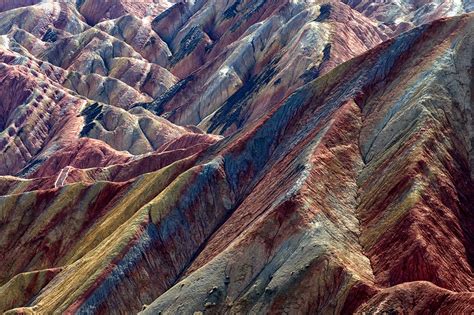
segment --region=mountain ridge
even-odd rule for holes
[[[335,2],[280,1],[275,9],[274,2],[230,1],[213,9],[212,1],[179,2],[153,20],[151,15],[139,19],[149,21],[150,29],[128,16],[102,20],[85,32],[107,39],[97,47],[74,41],[85,34],[59,34],[54,43],[71,42],[83,58],[71,58],[78,66],[72,71],[59,57],[50,64],[48,54],[27,52],[43,47],[15,39],[21,32],[11,29],[0,44],[2,95],[13,95],[2,102],[1,125],[3,170],[0,179],[0,259],[0,309],[8,314],[37,313],[235,313],[395,313],[414,312],[461,313],[474,311],[473,281],[474,225],[474,163],[472,105],[473,13],[439,18],[401,33],[391,28],[389,40],[382,22],[369,19],[372,13]],[[107,64],[118,63],[125,57],[136,67],[136,78],[127,71],[123,74],[124,90],[147,80],[141,65],[154,64],[162,69],[154,78],[171,78],[150,102],[130,102],[124,106],[114,102],[89,99],[80,89],[70,89],[63,79],[73,71],[80,73],[79,83],[91,76],[99,82],[112,78]],[[160,58],[149,60],[126,43],[134,37],[105,35],[96,26],[111,30],[121,21],[136,30],[144,27],[145,42],[155,35],[149,30],[166,22],[159,36],[174,55],[180,46],[195,47],[176,64]],[[235,29],[249,27],[218,55],[204,45],[233,33],[228,20],[241,18]],[[288,18],[286,40],[276,33],[278,22]],[[115,86],[109,90],[120,103],[127,94]],[[165,21],[175,15],[183,14],[180,26]],[[219,34],[219,13],[230,33]],[[260,42],[246,41],[259,30]],[[432,13],[454,5],[448,0]],[[315,41],[291,35],[297,30]],[[162,83],[150,78],[150,90]],[[78,10],[65,1],[65,12]],[[229,80],[219,80],[226,66]],[[376,37],[363,39],[366,30]],[[35,12],[37,6],[32,6],[24,12]],[[213,96],[213,89],[225,94]]]

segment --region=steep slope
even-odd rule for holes
[[[444,0],[435,8],[425,3],[398,2],[276,1],[84,1],[19,3],[0,7],[0,119],[0,310],[8,314],[91,313],[103,314],[286,313],[474,313],[474,148],[473,91],[474,13],[442,18],[401,34],[402,30],[447,15],[470,11],[470,5]],[[381,12],[393,12],[382,19]]]
[[[174,0],[144,0],[140,1],[122,0],[101,1],[87,0],[78,0],[76,4],[80,13],[84,16],[88,23],[93,25],[105,19],[114,19],[129,13],[132,13],[139,17],[143,17],[151,15],[156,15],[168,8],[174,3],[178,1]]]
[[[145,107],[153,110],[180,124],[198,124],[204,129],[214,133],[229,134],[265,113],[299,87],[343,62],[365,51],[387,38],[372,22],[343,4],[336,2],[322,4],[285,1],[276,2],[266,1],[247,1],[236,3],[236,7],[220,8],[225,4],[216,0],[213,6],[204,6],[173,33],[178,32],[168,44],[173,52],[171,72],[182,79],[173,89]],[[169,19],[175,19],[171,13],[167,16],[160,15],[154,20],[153,27],[161,37],[171,36],[158,30],[169,23]],[[207,24],[209,20],[216,20],[211,26]]]
[[[64,79],[65,74],[53,67],[46,66],[7,52],[0,56],[3,62],[0,67],[0,74],[4,99],[1,103],[2,109],[0,124],[1,135],[0,148],[2,152],[1,158],[0,174],[7,174],[11,175],[19,173],[27,175],[57,151],[69,146],[75,146],[80,137],[85,136],[101,140],[116,150],[129,152],[133,154],[141,154],[153,151],[162,145],[187,133],[200,133],[200,130],[177,126],[142,109],[138,109],[128,112],[116,107],[89,101],[64,88],[60,83],[69,86]],[[123,93],[118,96],[121,103],[131,96]],[[120,88],[115,88],[114,93],[120,92]]]
[[[255,171],[257,161],[266,148],[286,162],[282,168],[273,164],[266,175],[257,177],[258,183],[237,208],[231,217],[213,236],[179,282],[156,300],[144,313],[204,311],[221,312],[352,312],[369,296],[381,291],[359,311],[401,310],[395,299],[415,299],[422,292],[434,292],[419,309],[431,308],[444,313],[470,313],[474,308],[472,301],[473,196],[470,160],[472,156],[470,129],[473,123],[465,123],[461,111],[469,122],[472,114],[471,89],[472,75],[473,15],[423,26],[388,43],[377,49],[338,68],[294,94],[251,136],[259,145],[244,144],[246,158],[229,160],[228,171],[237,172],[246,166]],[[457,298],[451,293],[449,302],[437,302],[448,296],[443,290],[415,284],[403,293],[383,288],[405,282],[427,280],[441,287],[464,293]],[[298,157],[307,153],[299,145],[312,139],[318,144],[298,166]],[[288,137],[294,146],[294,158],[287,152],[279,156],[289,145],[283,145]],[[403,304],[404,310],[416,311],[416,304]],[[258,149],[258,155],[251,157],[252,148]],[[284,160],[293,160],[293,166]]]
[[[419,25],[444,17],[458,15],[463,13],[473,11],[474,5],[469,1],[406,1],[382,1],[380,2],[344,0],[344,2],[371,19],[379,21],[380,26],[383,30],[388,32],[392,31],[392,34],[397,34],[411,28],[415,25]]]
[[[15,274],[55,268],[61,268],[52,280],[23,300],[32,299],[26,307],[11,312],[77,312],[118,313],[122,310],[139,311],[146,303],[144,313],[192,313],[197,311],[217,313],[305,312],[336,313],[426,308],[446,312],[472,312],[472,223],[472,176],[472,127],[471,81],[474,19],[472,14],[438,21],[415,29],[339,66],[300,88],[261,119],[199,153],[126,182],[108,182],[78,183],[44,191],[35,191],[3,197],[3,210],[2,253],[9,252],[2,282],[9,288],[17,288]],[[422,293],[424,304],[400,304],[399,300],[416,299]],[[36,220],[26,222],[20,218],[32,218],[29,211],[35,211]],[[64,233],[61,225],[77,222]],[[10,303],[8,309],[26,305]]]
[[[265,113],[299,87],[347,60],[358,55],[386,39],[412,27],[438,18],[468,12],[473,9],[468,4],[461,5],[454,1],[442,1],[439,5],[391,1],[380,3],[350,2],[346,5],[339,1],[314,2],[310,1],[236,1],[232,4],[220,1],[198,1],[195,5],[177,4],[153,20],[152,27],[163,40],[167,42],[172,53],[170,71],[182,80],[165,94],[144,106],[179,124],[196,124],[210,132],[228,135]]]

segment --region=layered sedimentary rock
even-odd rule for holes
[[[382,3],[323,1],[91,1],[87,0],[0,5],[0,213],[0,310],[8,314],[93,313],[103,314],[284,313],[370,313],[423,313],[460,314],[474,312],[474,161],[473,86],[474,16],[468,3],[445,1],[438,4],[399,2]]]
[[[447,16],[453,16],[474,10],[474,5],[469,1],[414,1],[391,1],[383,2],[343,0],[343,2],[351,6],[351,7],[378,22],[381,28],[388,32],[392,31],[395,34],[405,31],[414,25],[418,25]]]
[[[122,16],[128,13],[132,13],[139,17],[143,17],[151,15],[156,15],[168,8],[178,1],[174,0],[144,0],[140,1],[124,0],[99,1],[89,0],[80,0],[76,2],[79,11],[84,17],[88,23],[95,24],[100,21],[108,19],[114,19]]]

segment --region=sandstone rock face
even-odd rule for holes
[[[389,28],[396,34],[407,30],[415,25],[419,25],[443,17],[457,15],[474,10],[474,5],[469,1],[427,1],[423,0],[419,1],[389,1],[385,2],[371,1],[363,1],[343,0],[343,2],[360,12],[378,22],[381,28],[389,32]]]
[[[3,1],[0,5],[0,12],[1,12],[17,8],[32,5],[41,2],[41,0],[19,0],[17,1]]]
[[[474,15],[469,1],[268,1],[264,0],[126,1],[58,1],[21,1],[0,3],[0,269],[0,311],[10,314],[78,313],[83,314],[353,314],[469,314],[474,312],[474,112],[473,89]]]
[[[76,3],[79,11],[84,17],[88,23],[93,25],[101,21],[108,19],[114,19],[122,16],[128,13],[132,13],[139,17],[142,17],[152,15],[156,15],[168,8],[176,1],[172,0],[143,0],[139,1],[127,0],[107,0],[103,1],[85,0],[78,0]]]

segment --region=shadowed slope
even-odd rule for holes
[[[100,23],[95,27],[37,46],[30,32],[12,30],[2,41],[0,76],[2,81],[1,122],[5,163],[3,174],[19,174],[27,178],[0,175],[0,308],[8,313],[170,313],[350,313],[428,310],[443,313],[472,312],[474,227],[474,173],[472,75],[474,14],[436,20],[377,45],[386,37],[378,24],[341,3],[309,3],[297,1],[197,1],[176,4],[151,21],[125,17]],[[140,93],[145,71],[153,57],[138,38],[148,41],[155,34],[163,40],[154,43],[169,56],[158,69],[166,82],[183,79],[154,101],[129,108],[130,100],[115,89],[109,90],[127,103],[90,101],[79,87],[63,87],[65,77],[75,73],[85,78],[120,79],[125,90]],[[154,113],[163,113],[170,119],[198,124],[208,130],[230,135],[225,138],[208,134],[193,126],[178,126]],[[120,31],[124,24],[144,33],[136,38]],[[63,47],[68,47],[81,61],[69,57]]]
[[[470,36],[473,24],[472,15],[444,20],[418,28],[338,67],[298,90],[265,117],[235,135],[222,140],[196,156],[179,161],[159,171],[147,174],[125,183],[72,184],[41,197],[44,216],[51,217],[53,209],[69,216],[68,203],[58,208],[47,205],[64,195],[89,196],[76,205],[98,219],[81,219],[84,225],[73,234],[76,244],[45,247],[44,258],[36,263],[34,270],[44,269],[45,263],[64,268],[30,304],[36,312],[65,311],[114,313],[117,309],[140,310],[142,305],[156,299],[144,312],[187,313],[197,311],[224,312],[350,312],[377,306],[386,287],[406,281],[428,280],[452,291],[471,291],[470,254],[462,248],[472,248],[470,229],[469,187],[454,181],[456,189],[441,202],[454,202],[447,210],[437,203],[438,193],[433,190],[444,181],[439,176],[455,177],[469,170],[470,146],[462,138],[470,127],[459,123],[455,113],[470,104],[457,98],[469,92],[467,85],[445,86],[446,72],[469,78],[466,68],[456,67],[472,57]],[[445,162],[429,164],[437,171],[427,171],[419,161],[427,158],[414,151],[440,149],[436,156]],[[451,302],[435,306],[469,309],[462,295],[450,294]],[[425,146],[432,133],[420,131],[429,127],[430,132],[440,132],[437,146]],[[103,199],[92,195],[114,194],[107,207],[95,208]],[[420,269],[408,271],[405,258],[424,257],[412,263]],[[410,81],[428,74],[430,79],[416,85]],[[443,112],[434,110],[439,103],[430,99],[443,100]],[[395,250],[399,252],[409,251],[412,255],[389,255]],[[405,227],[403,239],[394,227]],[[438,239],[420,238],[426,232]],[[30,236],[37,228],[24,235],[25,242]],[[425,98],[410,99],[422,92]],[[4,198],[27,198],[26,194]],[[399,114],[410,118],[393,120]],[[5,204],[26,204],[11,200]],[[448,158],[456,153],[456,163]],[[424,216],[416,215],[422,206]],[[17,258],[13,266],[26,259]],[[417,294],[411,289],[402,294]],[[429,224],[432,216],[437,225]]]

